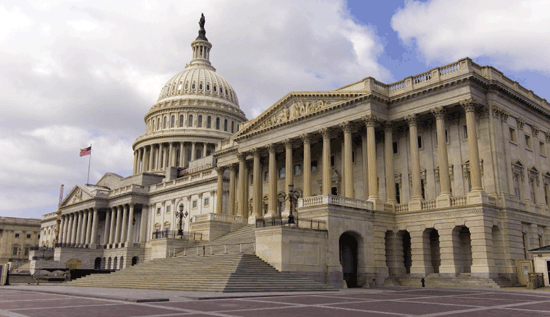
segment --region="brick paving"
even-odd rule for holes
[[[139,316],[173,317],[178,316],[192,317],[227,316],[259,316],[263,317],[288,316],[316,317],[335,316],[370,316],[374,317],[413,316],[431,317],[442,316],[485,317],[550,316],[550,293],[545,292],[480,289],[418,288],[402,287],[366,289],[354,289],[331,292],[313,293],[249,293],[229,294],[109,289],[75,288],[60,286],[12,286],[0,288],[0,316],[19,317],[31,316],[36,317],[103,316],[107,317],[116,316],[124,317]],[[139,301],[165,299],[161,302],[136,302]]]

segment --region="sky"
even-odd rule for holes
[[[3,0],[0,6],[0,216],[40,218],[43,214],[57,211],[60,184],[65,186],[65,195],[77,184],[86,184],[89,157],[79,157],[79,150],[92,144],[90,183],[96,183],[106,171],[129,177],[133,162],[132,142],[145,132],[144,115],[156,101],[163,85],[175,74],[182,71],[191,58],[190,44],[196,37],[201,12],[206,16],[206,36],[212,44],[211,61],[217,72],[230,82],[248,119],[254,118],[290,91],[320,91],[334,89],[370,76],[387,84],[469,56],[480,65],[492,65],[541,97],[550,100],[550,1],[490,0],[432,0],[428,1],[312,0],[252,0],[150,1],[134,0],[104,1],[21,1]]]

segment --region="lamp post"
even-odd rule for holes
[[[294,185],[289,183],[288,188],[288,193],[283,192],[279,195],[285,200],[289,200],[290,204],[290,212],[288,218],[288,223],[290,224],[294,224],[295,222],[293,212],[296,206],[296,204],[300,196],[300,192],[298,190],[294,190]]]
[[[177,235],[179,236],[183,236],[183,218],[185,218],[188,216],[188,212],[187,211],[183,212],[184,207],[182,206],[184,205],[180,205],[179,208],[179,212],[176,212],[176,217],[179,218],[179,227]]]

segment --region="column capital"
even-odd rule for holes
[[[214,168],[218,174],[223,174],[223,173],[225,169],[225,167],[223,166],[218,166]]]
[[[238,160],[242,161],[246,160],[247,153],[245,152],[238,152],[236,156],[237,156]]]
[[[330,138],[331,136],[331,130],[328,128],[321,128],[319,131],[321,134],[323,138],[323,139]]]
[[[276,150],[276,144],[274,143],[270,143],[266,145],[266,147],[270,153],[274,153]]]
[[[364,122],[367,127],[375,127],[378,122],[378,117],[372,114],[368,114],[370,115],[366,115],[361,118]]]
[[[404,119],[410,127],[411,126],[416,126],[418,122],[418,118],[416,114],[412,114],[404,117]]]
[[[303,133],[305,134],[301,134],[300,137],[304,144],[309,144],[311,142],[311,138],[309,134],[307,133]]]
[[[536,137],[538,136],[538,134],[541,130],[539,126],[533,124],[532,126],[531,124],[532,132],[533,136]]]
[[[257,148],[252,148],[251,151],[256,158],[256,156],[258,157],[260,156],[260,152],[261,152],[259,148],[255,147]]]
[[[285,139],[282,141],[285,147],[285,149],[292,149],[293,145],[293,141],[290,139]]]
[[[460,105],[464,108],[465,112],[471,112],[475,111],[476,107],[480,105],[479,102],[472,98],[471,98],[464,100],[460,101]]]
[[[446,110],[445,107],[436,107],[430,110],[430,111],[434,116],[437,119],[444,119],[446,114]]]
[[[346,121],[339,124],[339,125],[342,130],[346,133],[350,133],[351,131],[351,125],[349,121]]]
[[[519,116],[516,120],[518,125],[518,128],[519,130],[523,130],[525,123],[526,123],[524,119],[520,117]]]
[[[394,126],[393,122],[388,120],[389,121],[386,121],[382,124],[385,132],[388,133],[388,132],[392,132],[393,130],[393,126]]]
[[[237,168],[237,164],[235,163],[233,163],[229,165],[229,169],[231,172],[235,172]]]
[[[503,109],[501,109],[500,112],[501,121],[503,122],[507,122],[509,116],[509,112],[507,110]]]

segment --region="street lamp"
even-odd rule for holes
[[[289,224],[293,224],[295,223],[294,219],[293,212],[296,206],[296,204],[300,196],[300,192],[298,190],[294,190],[294,185],[289,183],[288,188],[288,194],[284,192],[280,193],[280,196],[285,200],[289,200],[290,204],[290,212],[288,218],[288,222]]]
[[[183,236],[183,218],[185,218],[188,216],[188,212],[187,211],[183,212],[184,207],[182,206],[184,205],[180,205],[179,208],[179,212],[176,212],[176,218],[179,218],[179,225],[178,236]]]

